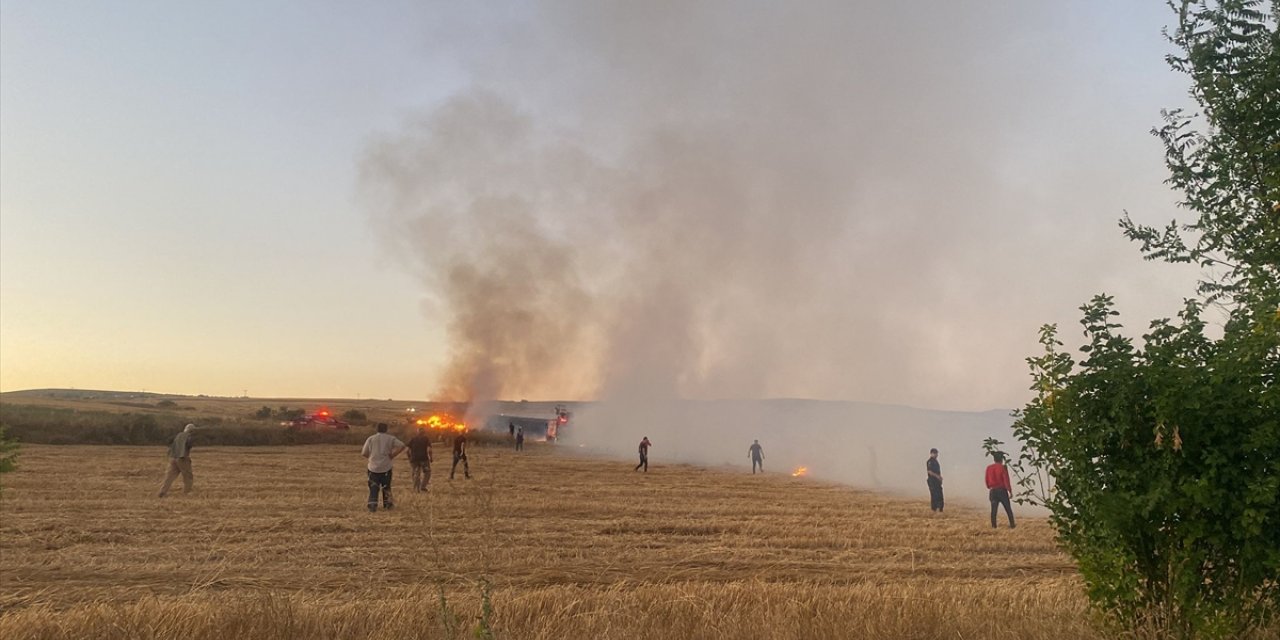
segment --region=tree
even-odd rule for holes
[[[1182,53],[1167,57],[1171,68],[1190,76],[1199,112],[1165,111],[1164,125],[1153,131],[1164,143],[1171,184],[1185,194],[1180,205],[1197,216],[1190,224],[1171,223],[1161,230],[1136,224],[1126,215],[1120,226],[1149,259],[1197,263],[1205,270],[1195,299],[1187,300],[1178,318],[1152,321],[1139,346],[1122,333],[1112,297],[1100,295],[1082,307],[1085,338],[1079,361],[1063,349],[1054,325],[1041,328],[1042,355],[1030,358],[1035,398],[1015,415],[1014,433],[1024,446],[1016,465],[1021,501],[1045,505],[1063,546],[1077,561],[1092,601],[1122,625],[1175,637],[1231,637],[1272,632],[1280,621],[1280,32],[1277,28],[1280,2],[1256,0],[1185,0],[1175,5],[1177,26],[1167,37]],[[1212,338],[1203,317],[1207,305],[1222,313],[1222,337]]]
[[[286,406],[281,406],[278,410],[275,415],[282,420],[294,420],[302,418],[306,415],[306,410],[302,408],[291,409]]]
[[[1198,215],[1195,221],[1181,226],[1176,220],[1163,229],[1134,224],[1127,214],[1120,224],[1128,238],[1140,242],[1147,259],[1199,264],[1209,271],[1199,290],[1211,300],[1232,299],[1243,304],[1274,299],[1280,286],[1280,32],[1275,28],[1280,2],[1272,0],[1267,14],[1264,0],[1184,0],[1177,6],[1178,28],[1166,37],[1183,52],[1165,57],[1172,68],[1192,78],[1191,95],[1201,107],[1199,114],[1176,109],[1162,111],[1164,125],[1152,131],[1164,142],[1170,177],[1166,182],[1183,193],[1182,206]]]
[[[16,440],[11,439],[8,435],[4,426],[0,423],[0,474],[11,472],[16,469],[19,445]]]

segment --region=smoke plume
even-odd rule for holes
[[[1044,136],[1046,121],[1071,116],[1057,50],[1074,37],[1047,9],[1020,2],[968,4],[660,2],[541,3],[435,14],[428,34],[474,83],[375,141],[361,165],[374,227],[424,284],[430,321],[446,327],[450,355],[436,397],[451,400],[598,398],[603,401],[581,416],[586,432],[616,434],[627,450],[653,425],[668,425],[688,454],[673,459],[718,459],[717,426],[749,423],[751,434],[782,427],[841,428],[840,411],[809,422],[771,410],[774,423],[681,400],[805,397],[971,408],[1011,405],[1025,390],[1024,356],[1034,347],[1034,328],[1092,294],[1117,260],[1092,239],[1119,215],[1100,178],[1093,193],[1080,193],[1077,174],[1027,177],[1028,168],[1050,153],[1065,166],[1079,164],[1080,147]],[[920,468],[930,443],[945,435],[947,420],[873,418],[846,457],[867,468],[868,440],[923,424],[908,446]],[[1008,421],[986,415],[976,433]],[[1081,224],[1081,210],[1103,222]]]
[[[840,284],[829,276],[849,204],[842,180],[816,139],[741,130],[717,122],[698,126],[658,126],[615,158],[603,158],[491,92],[477,91],[457,97],[373,149],[363,168],[379,204],[374,210],[379,228],[415,266],[439,302],[429,314],[447,324],[452,353],[441,393],[450,400],[490,399],[515,395],[551,398],[642,393],[662,397],[766,394],[793,371],[791,338],[818,316],[829,315],[828,291]]]

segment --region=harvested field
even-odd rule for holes
[[[162,447],[25,446],[19,471],[6,476],[0,527],[0,638],[431,638],[468,637],[531,638],[1096,638],[1074,569],[1042,520],[1027,518],[1017,530],[988,528],[983,511],[952,507],[944,517],[932,517],[928,506],[789,476],[655,464],[646,476],[624,463],[567,455],[541,445],[519,454],[504,448],[475,448],[470,459],[475,479],[449,481],[442,445],[430,494],[411,494],[406,462],[396,461],[397,510],[366,512],[363,461],[351,446],[201,448],[193,454],[197,489],[160,499],[155,496],[166,462]]]

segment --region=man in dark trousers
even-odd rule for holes
[[[513,422],[509,422],[509,431],[510,437],[514,438],[516,434],[517,429]]]
[[[379,422],[376,426],[376,433],[370,436],[363,445],[361,455],[369,460],[367,464],[369,495],[367,507],[370,512],[376,512],[379,492],[381,492],[384,509],[389,510],[394,507],[391,488],[393,465],[393,460],[407,447],[399,439],[387,433],[388,424]]]
[[[427,492],[431,473],[431,465],[433,458],[430,439],[425,428],[419,427],[415,436],[407,444],[415,492]]]
[[[467,457],[466,450],[467,439],[464,433],[459,433],[455,438],[453,444],[453,462],[450,474],[450,480],[454,479],[456,468],[460,461],[464,467],[464,478],[471,479]]]
[[[938,460],[938,450],[934,448],[930,450],[930,458],[926,461],[927,481],[931,498],[931,511],[940,513],[944,511],[944,501],[942,485],[942,477]]]
[[[634,471],[638,471],[643,467],[645,472],[647,473],[648,467],[647,453],[651,444],[646,435],[639,444],[638,453],[639,451],[639,462]]]
[[[763,452],[758,440],[755,440],[753,444],[749,448],[749,455],[751,459],[753,475],[755,474],[758,466],[760,472],[763,473]]]
[[[515,440],[515,449],[519,451],[523,450],[524,439],[523,428],[519,427],[516,431]]]
[[[1016,527],[1011,508],[1010,497],[1012,493],[1011,483],[1007,469],[1003,463],[1004,457],[1002,453],[997,452],[993,454],[995,462],[986,468],[986,484],[989,490],[989,497],[991,505],[991,528],[997,528],[997,517],[999,504],[1003,506],[1008,517],[1010,529]]]

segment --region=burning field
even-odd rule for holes
[[[958,508],[933,518],[926,506],[792,476],[794,469],[755,477],[745,470],[664,465],[655,452],[650,474],[635,474],[629,463],[579,457],[545,445],[517,454],[500,446],[471,450],[472,481],[448,481],[447,448],[437,445],[431,494],[408,493],[406,463],[397,460],[398,507],[394,512],[365,513],[363,462],[352,446],[204,448],[195,452],[196,492],[155,499],[165,460],[161,447],[28,446],[24,448],[21,469],[6,478],[0,534],[0,636],[12,640],[32,638],[718,638],[1093,638],[1077,576],[1043,522],[1028,518],[1018,530],[990,530],[980,510]]]
[[[425,428],[434,433],[464,433],[468,431],[467,425],[462,421],[449,414],[439,413],[415,419],[414,423],[416,426]]]

